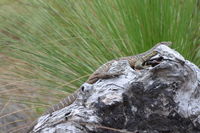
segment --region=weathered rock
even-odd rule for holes
[[[161,45],[156,49],[160,52],[159,56],[155,57],[145,64],[152,64],[149,68],[138,71],[133,70],[129,65],[127,61],[117,61],[112,64],[112,68],[108,72],[123,71],[123,75],[115,78],[96,81],[98,82],[92,85],[86,83],[81,86],[85,88],[76,101],[71,105],[53,113],[43,116],[39,118],[36,126],[34,127],[33,132],[64,133],[62,132],[77,133],[113,133],[117,132],[148,133],[200,133],[200,69],[196,66],[183,58],[180,54],[166,46]]]

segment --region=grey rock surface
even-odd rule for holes
[[[151,65],[147,68],[140,71],[135,70],[130,67],[126,60],[113,62],[110,72],[124,71],[122,75],[111,79],[98,80],[95,84],[83,84],[84,89],[80,94],[74,103],[62,109],[47,115],[42,116],[38,119],[37,123],[32,132],[51,133],[99,133],[115,133],[120,132],[143,133],[200,133],[200,69],[190,62],[186,60],[177,52],[164,45],[162,45],[157,48],[159,55],[145,63]]]

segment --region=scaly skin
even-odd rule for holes
[[[92,84],[96,82],[97,80],[102,79],[110,78],[121,75],[123,73],[108,73],[108,69],[109,70],[111,66],[114,61],[124,60],[128,60],[128,61],[130,65],[133,69],[138,69],[138,70],[146,68],[148,66],[143,66],[143,63],[148,60],[152,57],[158,54],[158,52],[154,50],[160,45],[164,45],[169,46],[173,43],[169,42],[162,42],[157,44],[154,47],[147,51],[143,53],[136,55],[132,56],[124,57],[114,60],[109,61],[101,66],[94,72],[91,75],[86,82],[90,84]]]
[[[109,70],[111,66],[114,61],[124,60],[128,60],[128,61],[130,65],[133,69],[139,69],[137,70],[143,69],[149,66],[145,66],[144,63],[154,56],[158,54],[158,52],[154,50],[160,45],[164,45],[169,46],[173,43],[169,42],[162,42],[157,44],[154,47],[147,51],[143,53],[136,55],[132,56],[124,57],[114,60],[109,61],[101,66],[94,72],[91,75],[86,82],[87,83],[92,84],[99,80],[100,79],[105,79],[112,78],[118,76],[122,74],[121,72],[113,73],[108,73],[108,69]],[[77,91],[72,94],[68,96],[62,100],[57,104],[53,105],[48,111],[44,113],[44,115],[47,114],[51,114],[51,113],[61,109],[71,104],[75,101],[80,90],[79,88]],[[34,121],[32,125],[27,132],[29,132],[32,130],[36,123],[36,121]]]

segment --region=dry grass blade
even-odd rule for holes
[[[33,109],[37,107],[45,107],[43,106],[34,106],[36,107],[31,107],[19,110],[6,114],[5,114],[1,116],[0,115],[0,119],[4,117],[9,116],[16,113],[24,111],[29,111],[27,110]]]
[[[0,128],[4,126],[5,126],[15,123],[19,122],[28,121],[23,119],[22,120],[18,120],[14,121],[1,125],[0,124]]]
[[[95,124],[91,123],[81,122],[77,122],[80,123],[82,125],[87,125],[92,126],[98,128],[104,129],[112,131],[115,131],[121,133],[135,133],[137,132],[133,132],[120,129],[113,128],[105,126]]]
[[[7,107],[10,102],[10,96],[7,101],[4,105],[0,111],[0,117],[1,115],[6,107]]]

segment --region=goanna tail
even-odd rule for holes
[[[53,105],[49,110],[44,113],[45,114],[49,114],[56,111],[61,109],[71,104],[76,100],[77,96],[77,92],[76,92],[72,94],[63,99],[57,104]]]
[[[54,112],[67,106],[71,104],[76,100],[78,93],[79,92],[76,92],[72,94],[63,99],[57,104],[53,105],[49,110],[48,108],[48,112],[47,110],[43,115],[50,114],[53,112]],[[28,133],[33,130],[33,128],[37,122],[37,120],[36,120],[34,121],[33,121],[26,131],[23,133]]]

